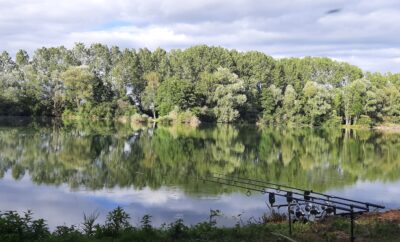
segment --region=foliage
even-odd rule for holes
[[[120,116],[129,116],[137,113],[152,116],[155,121],[158,116],[168,116],[170,112],[176,110],[181,113],[191,111],[202,121],[233,122],[242,121],[257,122],[269,125],[297,125],[320,126],[330,121],[332,117],[340,117],[346,125],[357,124],[361,114],[371,118],[373,124],[381,122],[387,117],[400,117],[400,74],[363,73],[361,69],[351,65],[326,58],[286,58],[277,60],[260,52],[253,51],[245,52],[201,45],[182,50],[176,49],[169,52],[159,48],[153,51],[144,48],[120,50],[117,46],[110,47],[100,44],[93,44],[88,47],[78,42],[71,50],[64,47],[38,48],[31,57],[23,49],[16,52],[15,60],[6,52],[1,52],[0,60],[0,115],[51,116],[61,116],[66,112],[77,116],[101,119],[108,119]],[[88,116],[88,107],[96,109]]]
[[[217,121],[226,123],[235,121],[240,115],[239,110],[246,101],[248,99],[244,93],[245,89],[244,82],[238,78],[237,74],[233,74],[227,69],[220,68],[214,73],[215,83],[214,92],[210,97],[212,102],[215,103],[214,111]]]
[[[32,220],[32,212],[27,212],[23,218],[18,213],[11,211],[4,212],[0,216],[0,241],[9,242],[15,241],[22,242],[28,241],[33,242],[82,241],[88,242],[119,241],[225,241],[233,242],[238,241],[264,241],[267,237],[270,242],[283,241],[282,237],[289,241],[342,241],[349,236],[349,220],[344,218],[331,218],[318,223],[296,223],[292,224],[293,235],[288,235],[288,225],[283,215],[274,214],[275,220],[257,220],[243,224],[238,224],[233,228],[220,227],[215,223],[203,222],[187,227],[181,219],[160,228],[151,227],[150,215],[145,215],[142,219],[140,227],[135,228],[125,219],[131,217],[121,208],[117,208],[110,212],[105,225],[95,224],[93,234],[87,234],[86,229],[82,231],[73,225],[69,226],[63,225],[57,226],[52,233],[46,226],[43,219]],[[400,232],[396,221],[385,221],[358,219],[356,223],[356,234],[358,239],[364,241],[397,241]],[[116,230],[115,224],[118,221],[126,225]]]

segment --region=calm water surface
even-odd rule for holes
[[[80,224],[84,213],[100,212],[100,220],[104,220],[107,212],[117,206],[121,206],[132,215],[132,223],[136,224],[144,214],[151,214],[155,226],[182,218],[188,224],[207,220],[210,209],[221,209],[224,215],[217,221],[223,225],[233,225],[241,216],[244,221],[259,216],[268,211],[265,195],[254,193],[249,195],[239,189],[201,182],[195,178],[215,173],[222,173],[271,181],[313,190],[382,204],[390,208],[400,208],[400,134],[387,134],[368,131],[348,131],[337,129],[261,129],[254,126],[243,126],[221,125],[193,127],[182,126],[164,127],[125,126],[102,123],[88,123],[62,124],[55,122],[34,122],[18,119],[1,119],[0,124],[0,210],[34,211],[35,215],[46,219],[51,228],[61,224]]]

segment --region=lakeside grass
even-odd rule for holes
[[[109,241],[117,242],[140,241],[155,241],[225,241],[229,242],[250,241],[256,242],[261,241],[303,241],[314,242],[331,241],[349,241],[349,234],[350,222],[348,218],[338,217],[331,217],[319,222],[293,223],[293,235],[288,235],[288,225],[284,215],[264,216],[257,221],[249,223],[238,223],[233,227],[218,227],[216,220],[218,213],[210,213],[210,220],[187,227],[181,219],[157,228],[151,226],[151,216],[146,215],[142,218],[139,226],[133,227],[129,222],[130,216],[120,206],[108,214],[106,222],[102,225],[96,223],[97,215],[85,216],[82,225],[64,226],[57,226],[55,230],[50,232],[44,219],[33,220],[31,211],[21,215],[15,212],[9,211],[0,213],[0,242],[34,241],[53,242],[66,241],[104,242]],[[358,241],[370,242],[375,241],[399,241],[400,233],[400,210],[393,210],[382,213],[372,213],[358,216],[356,221],[355,232]]]

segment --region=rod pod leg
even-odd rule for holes
[[[291,206],[289,202],[288,207],[288,214],[289,228],[289,234],[291,237],[292,233],[292,225],[291,221],[290,206]]]
[[[354,229],[354,218],[355,220],[354,216],[353,209],[351,209],[350,218],[351,222],[350,220],[351,224],[350,222],[350,242],[355,242]]]

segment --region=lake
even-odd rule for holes
[[[134,125],[127,125],[99,122],[63,123],[51,120],[29,120],[21,118],[1,118],[0,123],[0,210],[33,211],[36,218],[45,218],[50,226],[78,224],[82,222],[84,213],[100,212],[100,222],[105,219],[107,212],[120,205],[132,216],[131,222],[135,225],[145,213],[152,215],[153,225],[157,226],[182,218],[188,225],[207,220],[211,209],[219,209],[224,213],[217,221],[222,225],[233,225],[240,220],[247,221],[259,217],[269,210],[265,202],[267,198],[264,194],[251,193],[235,188],[199,181],[199,177],[219,173],[269,181],[385,205],[388,208],[400,208],[400,134],[381,133],[365,130],[293,128],[260,128],[254,125],[201,125],[197,127],[183,126],[157,127]]]

